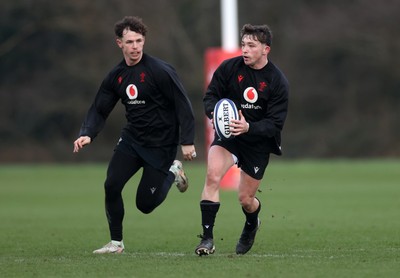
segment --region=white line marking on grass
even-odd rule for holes
[[[337,259],[351,256],[355,253],[364,252],[368,250],[362,248],[358,249],[355,249],[343,249],[338,252],[332,252],[325,250],[318,250],[314,249],[306,250],[295,250],[291,253],[250,253],[243,255],[237,255],[233,252],[226,253],[219,253],[217,252],[211,255],[205,257],[243,257],[266,258],[298,258],[311,259],[315,258],[326,259]],[[125,255],[135,257],[185,257],[190,256],[188,257],[198,256],[193,252],[153,252],[129,252],[125,251],[122,255]],[[386,248],[385,250],[397,252],[400,248]],[[339,254],[332,255],[332,253],[337,253]]]
[[[298,258],[312,258],[321,257],[321,256],[315,255],[311,255],[289,254],[252,254],[238,255],[234,253],[215,253],[211,255],[207,255],[210,257],[224,257],[228,256],[247,257],[254,257],[261,258],[265,257],[280,258],[287,258],[291,257]],[[129,252],[129,253],[125,251],[122,255],[126,255],[136,257],[150,256],[163,257],[176,257],[193,256],[197,256],[194,252],[193,253],[187,253],[165,252]],[[327,258],[332,258],[332,256],[327,256]]]

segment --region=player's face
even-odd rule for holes
[[[264,67],[267,63],[267,56],[270,50],[270,47],[262,43],[252,36],[250,35],[244,35],[242,39],[241,46],[242,54],[245,64],[252,68],[256,69],[260,69]]]
[[[124,29],[122,38],[117,38],[117,43],[118,45],[121,49],[123,53],[124,58],[127,64],[127,65],[131,66],[136,64],[141,60],[143,53],[143,48],[145,40],[145,38],[143,35],[130,30],[125,30]]]

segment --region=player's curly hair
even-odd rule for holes
[[[123,31],[127,29],[135,32],[140,34],[144,36],[146,36],[147,31],[147,27],[142,21],[142,19],[136,16],[125,16],[124,18],[116,23],[115,24],[114,28],[115,34],[117,37],[122,38],[123,34]]]
[[[262,43],[267,44],[265,45],[271,46],[272,42],[272,32],[269,27],[268,25],[257,25],[245,24],[242,28],[240,35],[240,36],[242,40],[244,35],[249,35],[254,39],[256,39]]]

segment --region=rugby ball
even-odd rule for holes
[[[231,99],[223,98],[217,102],[214,108],[213,119],[214,127],[217,134],[220,139],[224,140],[228,140],[234,137],[231,133],[230,128],[230,124],[232,119],[239,120],[239,116],[237,108],[235,104]]]

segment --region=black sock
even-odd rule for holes
[[[220,206],[220,202],[214,202],[206,200],[202,200],[200,203],[200,207],[202,216],[203,238],[213,238],[213,229],[217,212],[218,212]]]
[[[258,198],[255,199],[257,199],[259,203],[259,207],[254,212],[250,213],[244,210],[243,206],[242,208],[242,212],[243,211],[246,217],[246,220],[245,229],[251,231],[255,229],[257,227],[258,223],[258,215],[261,209],[261,203]]]

